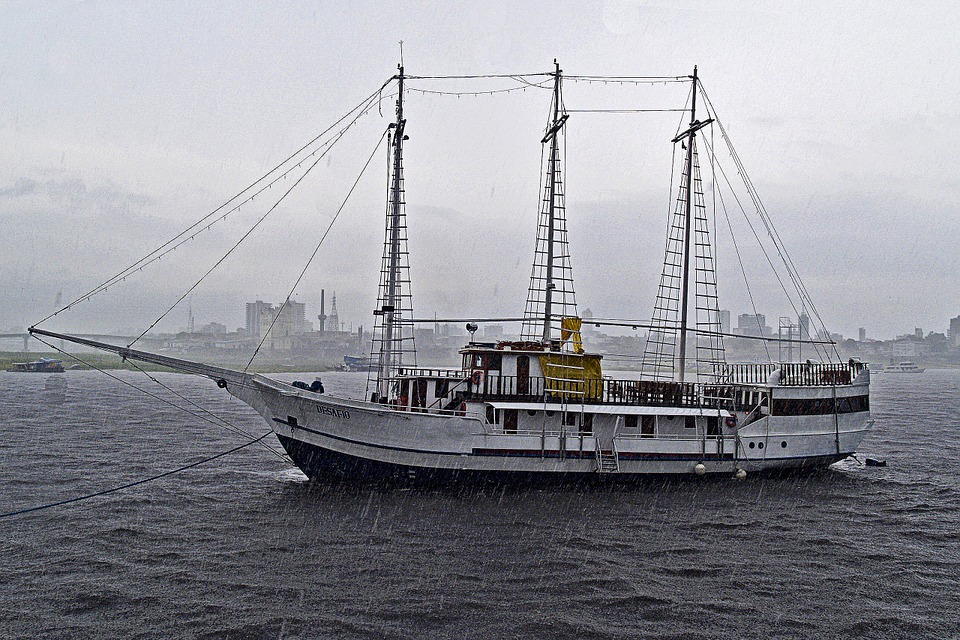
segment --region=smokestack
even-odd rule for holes
[[[319,329],[320,333],[324,333],[325,329],[325,323],[326,319],[325,310],[325,291],[321,288],[321,304],[320,315],[318,316],[319,324]]]

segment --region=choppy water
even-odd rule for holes
[[[777,479],[659,481],[632,488],[519,490],[477,493],[332,487],[309,483],[278,456],[259,445],[171,477],[85,502],[0,520],[0,637],[398,638],[669,638],[960,637],[960,371],[930,371],[919,376],[889,374],[875,377],[872,403],[876,425],[861,453],[888,460],[887,468],[867,468],[847,461],[816,477]],[[0,374],[0,512],[57,501],[147,477],[240,444],[244,438],[175,409],[97,373],[68,372],[60,376]],[[204,379],[161,373],[158,378],[253,434],[266,431],[262,420]],[[327,390],[362,387],[364,373],[324,375]],[[121,378],[143,384],[143,377],[124,373]]]

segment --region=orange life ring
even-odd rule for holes
[[[456,414],[460,416],[465,416],[466,414],[467,406],[465,402],[462,402],[459,410]]]
[[[479,370],[475,370],[471,376],[471,380],[474,385],[479,386],[483,383],[483,372]]]
[[[732,415],[727,417],[725,422],[727,427],[730,428],[735,428],[737,425],[737,419],[735,415]]]

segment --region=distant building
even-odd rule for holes
[[[866,340],[866,329],[862,327],[858,329],[858,338],[859,342],[865,342]]]
[[[745,336],[768,336],[773,332],[766,324],[766,319],[764,314],[739,314],[738,321],[737,334]]]
[[[810,327],[810,319],[806,312],[802,311],[799,317],[799,322],[801,339],[808,340],[811,338]]]
[[[246,322],[245,327],[246,331],[249,335],[261,337],[261,317],[271,317],[273,308],[272,305],[259,300],[255,302],[246,304]]]
[[[948,338],[949,344],[955,347],[960,346],[960,316],[950,319]]]
[[[721,333],[730,334],[731,332],[731,312],[728,310],[719,310],[719,319],[720,329]]]
[[[204,334],[222,335],[227,333],[227,329],[225,325],[216,322],[212,322],[203,326],[199,329],[199,333]]]
[[[504,334],[504,330],[503,325],[495,324],[489,325],[484,325],[484,337],[491,338],[501,338]]]
[[[313,331],[313,325],[306,320],[306,305],[288,299],[285,304],[275,307],[271,304],[259,300],[253,303],[246,303],[246,332],[250,335],[260,338],[268,336],[269,343],[268,348],[277,349],[292,349],[292,337]]]

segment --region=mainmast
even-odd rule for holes
[[[706,207],[703,194],[696,144],[696,132],[713,122],[711,118],[701,121],[697,120],[696,105],[699,81],[696,66],[692,76],[691,115],[688,129],[674,137],[672,143],[682,143],[683,150],[680,187],[668,228],[663,270],[653,314],[652,325],[644,350],[643,372],[654,379],[684,381],[687,356],[687,338],[696,323],[697,339],[696,346],[699,380],[704,373],[704,366],[712,367],[714,376],[723,359],[722,341],[718,333],[720,329],[716,279]]]
[[[688,327],[688,311],[691,241],[693,190],[693,154],[697,123],[696,118],[697,78],[697,68],[695,65],[692,80],[691,115],[690,125],[686,147],[686,167],[685,171],[687,176],[685,200],[684,251],[680,305],[681,314],[679,332],[678,382],[684,382],[686,353],[686,339]]]
[[[545,176],[542,201],[537,233],[537,241],[534,261],[521,336],[523,340],[537,340],[548,345],[553,343],[555,326],[554,316],[576,315],[576,307],[568,248],[565,212],[565,199],[561,166],[561,149],[559,136],[569,116],[562,111],[562,71],[555,59],[554,84],[550,119],[540,144],[547,145]]]
[[[405,75],[402,64],[397,66],[398,96],[396,106],[396,120],[388,126],[392,131],[389,147],[392,157],[384,246],[378,307],[373,314],[379,319],[374,336],[374,348],[378,342],[376,393],[380,399],[388,397],[391,380],[402,366],[404,353],[412,353],[415,359],[415,346],[413,342],[411,295],[409,289],[409,266],[407,262],[403,177],[403,144],[406,139],[403,105]]]

